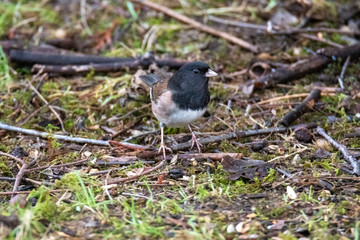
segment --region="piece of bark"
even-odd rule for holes
[[[166,66],[173,69],[177,69],[188,62],[188,61],[172,59],[163,59],[159,60],[151,58],[145,57],[140,58],[134,58],[133,60],[117,62],[100,63],[81,65],[53,65],[35,64],[32,69],[33,72],[37,72],[41,71],[44,73],[50,73],[62,75],[70,75],[87,73],[92,71],[97,72],[111,72],[118,71],[126,69],[137,69],[141,67],[144,68],[148,68],[151,64],[155,63],[158,67],[162,67]]]
[[[304,100],[304,101],[293,110],[287,113],[280,122],[283,126],[289,126],[296,120],[305,113],[308,112],[312,110],[315,104],[321,97],[321,91],[318,89],[313,89],[310,93]]]
[[[271,87],[275,86],[276,84],[283,83],[302,78],[308,74],[321,70],[326,67],[330,63],[336,61],[339,59],[345,60],[349,56],[355,60],[360,54],[360,43],[346,47],[342,48],[327,48],[319,52],[319,54],[297,62],[292,64],[288,67],[280,68],[275,71],[263,76],[248,82],[243,86],[243,92],[249,96],[255,89],[259,89]]]
[[[301,127],[294,130],[294,136],[297,141],[306,143],[310,143],[312,141],[313,137],[312,133],[311,132],[308,128]]]
[[[104,63],[125,62],[129,62],[136,60],[136,58],[116,58],[104,57],[93,55],[71,54],[50,53],[36,52],[24,50],[14,49],[10,51],[10,60],[13,62],[31,64],[59,65],[82,65],[94,63]]]

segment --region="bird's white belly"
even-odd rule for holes
[[[183,110],[177,109],[171,113],[168,117],[164,118],[160,116],[156,116],[160,122],[161,122],[168,126],[173,127],[185,126],[190,123],[195,121],[201,117],[202,117],[206,110],[207,109],[195,110]]]

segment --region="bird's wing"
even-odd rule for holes
[[[145,84],[151,88],[153,85],[161,81],[159,80],[161,79],[157,78],[154,74],[147,74],[149,75],[144,75],[140,76],[140,78]]]
[[[159,97],[166,92],[170,90],[167,87],[167,81],[163,81],[165,82],[159,82],[153,85],[150,89],[150,93],[151,101],[155,102],[156,103]]]
[[[146,84],[150,87],[150,93],[151,101],[152,101],[156,102],[159,96],[164,93],[168,91],[167,85],[168,81],[171,76],[172,75],[166,72],[158,71],[153,74],[144,75],[140,76],[140,79]]]

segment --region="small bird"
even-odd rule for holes
[[[177,127],[186,126],[187,124],[192,136],[192,142],[191,149],[196,144],[199,152],[201,152],[200,144],[197,140],[189,124],[198,119],[204,114],[210,99],[210,94],[208,88],[209,77],[213,77],[219,75],[209,68],[208,64],[201,62],[192,62],[184,65],[170,78],[164,79],[153,74],[143,75],[139,77],[150,89],[150,96],[152,104],[152,111],[156,118],[160,121],[161,133],[161,144],[159,150],[159,154],[162,150],[164,158],[166,158],[166,150],[172,150],[164,145],[164,126]]]

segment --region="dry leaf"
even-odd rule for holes
[[[248,218],[255,218],[257,215],[255,213],[251,213],[245,216]]]
[[[250,224],[243,222],[239,222],[241,223],[237,224],[235,228],[236,232],[244,234],[248,232],[250,229]]]
[[[152,167],[142,167],[144,168],[139,168],[133,169],[125,174],[130,177],[131,176],[137,176],[144,172],[145,171],[152,169]]]
[[[223,165],[223,169],[227,172],[229,173],[233,173],[233,175],[228,176],[229,180],[235,180],[240,178],[240,177],[251,180],[255,178],[256,177],[260,179],[262,179],[268,175],[268,171],[274,166],[272,165],[260,160],[236,160],[229,156],[225,156],[222,161],[221,164]]]
[[[333,149],[330,143],[324,139],[321,138],[316,140],[316,144],[319,148],[328,152],[331,152]]]

